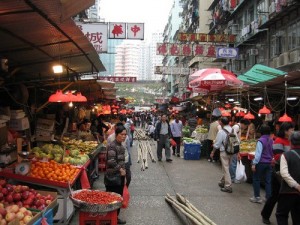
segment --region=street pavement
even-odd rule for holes
[[[190,224],[182,214],[173,208],[165,201],[165,197],[168,192],[172,196],[178,193],[184,196],[198,209],[218,225],[263,225],[260,214],[263,204],[252,203],[248,200],[253,194],[252,184],[247,183],[237,184],[233,184],[233,193],[227,193],[221,192],[218,186],[218,182],[222,174],[220,163],[210,163],[204,158],[197,160],[185,160],[181,158],[173,156],[173,163],[166,162],[164,157],[162,162],[152,163],[149,157],[149,167],[145,171],[141,171],[141,166],[137,161],[137,141],[134,141],[134,145],[132,151],[132,164],[131,168],[132,174],[132,180],[129,189],[131,197],[128,209],[121,209],[120,218],[126,220],[128,225],[177,225]],[[103,173],[101,173],[99,178],[94,184],[94,189],[106,190],[103,183]],[[71,225],[78,224],[78,212],[71,221]],[[275,212],[276,206],[270,219],[272,224],[276,224]],[[156,157],[156,147],[154,144],[152,150]],[[261,196],[264,197],[265,193],[264,189],[261,189]]]

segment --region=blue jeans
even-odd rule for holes
[[[271,195],[271,190],[272,168],[270,163],[258,163],[256,166],[256,170],[253,174],[253,182],[254,196],[256,197],[260,197],[260,178],[263,177],[265,178],[265,183],[266,199],[268,199]]]
[[[237,154],[234,154],[231,159],[231,161],[229,169],[230,174],[232,182],[234,180],[236,176],[237,160]]]

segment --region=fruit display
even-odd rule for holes
[[[182,130],[183,137],[189,137],[190,135],[190,130],[189,126],[184,126]]]
[[[208,129],[206,127],[202,126],[199,126],[194,130],[198,133],[208,133]]]
[[[66,149],[71,151],[73,150],[77,150],[83,153],[85,153],[87,154],[94,151],[98,145],[98,142],[96,141],[84,141],[80,140],[70,139],[66,137],[64,137],[62,141],[65,146],[66,146]]]
[[[6,225],[15,220],[16,220],[20,221],[17,223],[20,225],[25,225],[29,223],[32,220],[33,216],[32,212],[24,207],[21,207],[15,204],[5,206],[3,203],[0,203],[0,224],[2,225]]]
[[[122,197],[115,195],[114,195],[109,192],[100,191],[94,190],[83,190],[79,192],[74,194],[72,197],[77,200],[78,200],[91,204],[103,204],[103,205],[107,204],[111,204],[116,202],[120,202],[123,200]]]
[[[75,167],[75,166],[68,164],[70,163],[62,164],[58,163],[53,160],[48,161],[50,162],[42,162],[36,161],[31,163],[31,168],[30,172],[28,176],[36,178],[44,179],[52,181],[62,182],[64,183],[73,181],[78,173],[79,173],[80,169]]]
[[[3,205],[7,205],[14,204],[18,207],[22,207],[35,209],[42,210],[50,204],[54,199],[54,197],[50,194],[46,196],[39,193],[35,190],[28,187],[29,186],[21,185],[16,185],[8,184],[6,180],[4,179],[0,179],[0,201]]]
[[[50,144],[46,144],[40,147],[35,147],[30,151],[34,153],[36,158],[46,158],[50,160],[53,160],[57,162],[61,162],[63,158],[64,152],[63,148],[59,145]]]
[[[79,165],[77,166],[83,165],[89,160],[89,156],[86,154],[82,154],[77,150],[73,150],[69,151],[69,154],[66,154],[63,159],[63,163],[70,163],[72,165]]]
[[[240,146],[240,152],[251,152],[255,151],[257,141],[255,140],[250,140],[246,141],[241,141]]]
[[[193,138],[191,138],[183,137],[183,139],[184,143],[193,144],[199,144],[200,143],[199,140],[197,140]]]
[[[64,151],[62,147],[59,145],[50,144],[46,144],[40,147],[33,147],[32,151],[38,159],[39,158],[46,158],[49,160],[53,160],[59,163],[69,163],[73,165],[83,165],[89,160],[89,156],[86,154],[82,154],[79,149],[75,148],[73,148],[67,151]]]

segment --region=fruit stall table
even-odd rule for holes
[[[32,184],[49,188],[54,189],[62,196],[62,218],[59,219],[56,224],[59,224],[64,225],[68,224],[75,211],[73,204],[69,199],[70,193],[70,187],[73,187],[76,181],[80,178],[81,178],[81,174],[84,172],[88,165],[89,165],[90,161],[89,161],[79,169],[78,169],[76,174],[75,174],[73,179],[70,183],[51,180],[34,177],[18,174],[13,173],[11,169],[7,169],[7,168],[1,171],[0,172],[0,177],[2,177],[25,183]],[[68,215],[68,206],[72,205],[71,210]]]
[[[98,168],[99,162],[99,154],[104,151],[106,151],[106,147],[102,144],[100,144],[96,149],[88,154],[90,159],[90,162],[88,166],[87,165],[87,170],[88,172],[90,185],[92,186],[96,178],[97,179],[99,176],[99,166]]]

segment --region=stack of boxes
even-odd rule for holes
[[[54,135],[55,121],[54,119],[45,119],[39,118],[37,119],[36,132],[36,141],[50,141],[54,139]]]
[[[12,130],[19,131],[25,130],[30,128],[29,122],[28,118],[23,110],[10,110],[10,117],[9,126]]]

